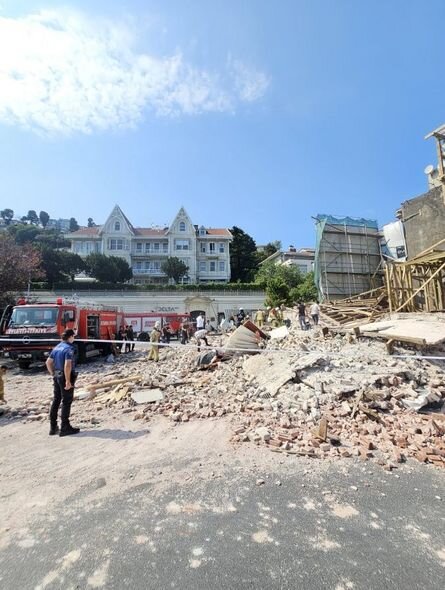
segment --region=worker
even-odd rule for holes
[[[303,301],[299,301],[297,306],[298,312],[298,317],[301,329],[305,330],[307,329],[306,320],[306,309],[305,305]]]
[[[319,317],[320,309],[317,301],[315,301],[311,306],[310,310],[310,314],[314,323],[315,326],[317,326],[319,322]]]
[[[262,328],[264,324],[264,312],[262,309],[258,309],[255,315],[255,322],[258,327]]]
[[[54,389],[53,390],[53,399],[50,410],[50,428],[49,435],[54,435],[65,436],[78,434],[81,429],[71,426],[69,419],[74,393],[74,388],[77,375],[75,371],[75,349],[73,345],[75,334],[73,329],[67,329],[62,334],[62,340],[51,352],[46,362],[46,366],[48,371],[53,378]],[[57,423],[58,411],[61,404],[61,423],[60,432]]]
[[[196,329],[199,330],[204,329],[205,319],[201,312],[200,312],[196,319]]]
[[[127,340],[126,339],[126,336],[125,331],[123,326],[122,325],[119,329],[117,337],[117,341],[116,345],[120,353],[121,352],[122,352],[123,345],[123,341]]]
[[[8,367],[5,365],[1,365],[0,368],[0,403],[5,405],[6,401],[4,397],[4,382],[6,374]]]
[[[197,330],[194,335],[196,339],[198,347],[198,351],[200,351],[201,341],[204,341],[205,345],[209,347],[209,344],[207,338],[207,330],[205,329],[200,329],[202,330]]]
[[[151,347],[148,356],[148,360],[153,360],[158,363],[159,359],[159,346],[158,344],[160,340],[161,334],[161,330],[160,323],[161,322],[157,321],[154,326],[153,330],[151,332],[150,337]]]
[[[162,335],[161,339],[163,343],[170,344],[170,338],[171,340],[172,333],[170,329],[170,325],[169,324],[165,324],[162,329]]]
[[[181,344],[185,345],[188,343],[189,337],[188,325],[187,322],[183,322],[181,325],[180,334],[181,332]]]
[[[246,315],[242,307],[240,307],[238,313],[236,317],[237,323],[236,321],[237,327],[238,327],[242,325],[245,319]]]
[[[279,323],[279,320],[278,320],[276,308],[271,308],[268,315],[268,319],[271,326],[274,328],[278,327]]]
[[[126,343],[126,352],[134,351],[135,346],[134,341],[134,333],[132,325],[127,325],[125,331],[125,336],[128,343]]]

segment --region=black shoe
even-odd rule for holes
[[[69,425],[65,427],[62,427],[59,433],[59,435],[60,437],[78,434],[80,431],[80,429],[78,428],[73,427],[70,425]]]
[[[50,427],[49,435],[51,436],[59,434],[59,427],[56,425]]]

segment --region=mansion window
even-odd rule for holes
[[[121,239],[110,239],[109,244],[109,249],[112,250],[123,250],[124,248],[124,241]]]
[[[206,244],[205,242],[201,242],[200,245],[200,252],[202,253],[206,253]]]
[[[154,250],[155,252],[159,252],[160,248],[160,244],[158,243],[154,243]]]
[[[142,253],[142,243],[136,243],[136,252],[138,253]]]
[[[119,220],[118,222],[117,220],[114,224],[114,230],[116,231],[120,231],[121,227]]]
[[[199,266],[199,271],[202,272],[206,272],[207,268],[206,267],[206,262],[204,261],[200,261]]]
[[[189,240],[176,240],[175,243],[175,250],[189,250]]]
[[[210,253],[215,253],[216,251],[216,244],[212,242],[210,242],[209,245],[209,249]]]
[[[210,272],[215,272],[216,270],[216,263],[215,261],[211,261],[210,264]]]
[[[225,261],[219,261],[219,271],[221,272],[225,272]]]
[[[224,243],[219,243],[219,253],[224,253],[225,249]]]
[[[181,232],[185,232],[186,230],[186,225],[184,221],[181,221],[179,224],[179,231]]]

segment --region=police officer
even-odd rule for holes
[[[73,345],[75,333],[72,329],[66,329],[62,335],[62,340],[52,351],[46,362],[46,366],[50,374],[53,378],[54,386],[54,395],[50,411],[50,429],[49,434],[63,436],[78,434],[81,429],[72,427],[69,421],[71,406],[73,400],[74,386],[77,374],[74,370],[75,366],[75,349]],[[59,432],[57,423],[58,409],[62,402],[61,417],[61,427]]]

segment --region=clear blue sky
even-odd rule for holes
[[[240,226],[260,244],[279,238],[284,245],[314,245],[313,214],[322,213],[377,218],[381,225],[392,220],[401,202],[426,190],[425,165],[436,162],[433,142],[422,139],[426,133],[445,122],[444,82],[442,72],[445,1],[279,0],[66,0],[0,0],[0,208],[10,207],[21,216],[31,209],[48,211],[52,217],[75,217],[83,225],[90,216],[100,224],[117,202],[136,226],[168,223],[183,204],[195,223],[216,227]]]

